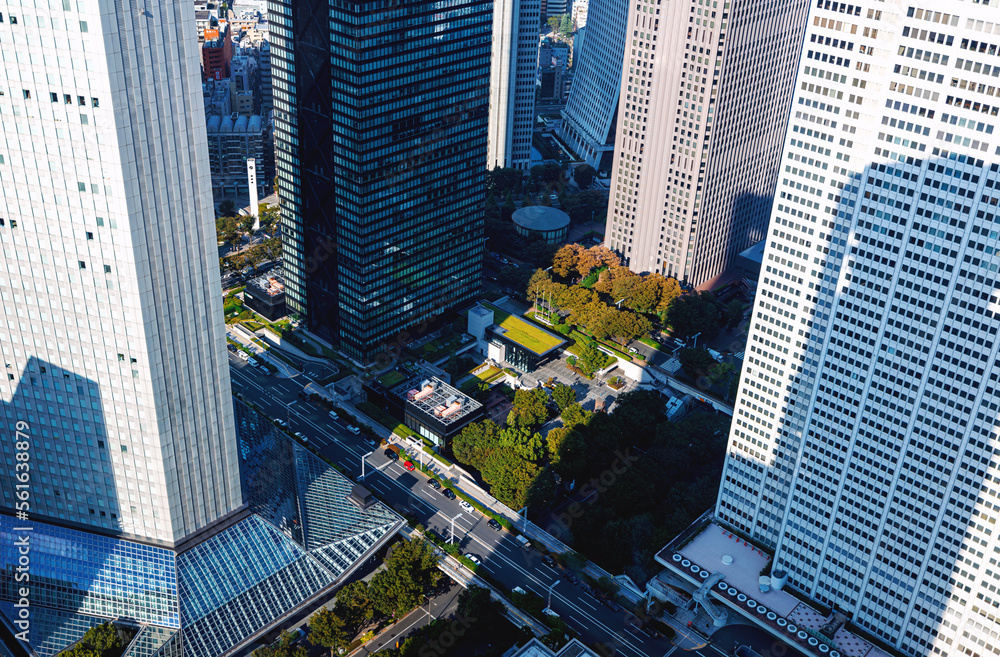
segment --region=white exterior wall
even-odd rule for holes
[[[997,248],[1000,244],[1000,135],[995,130],[1000,102],[1000,10],[985,4],[937,0],[824,2],[812,5],[779,177],[716,515],[775,549],[775,568],[787,568],[791,586],[851,613],[856,621],[909,655],[1000,655],[1000,584],[998,518],[1000,507],[1000,421],[1000,317]]]
[[[19,419],[31,424],[32,514],[119,531],[144,540],[171,543],[241,505],[241,498],[222,313],[194,17],[188,4],[168,0],[141,10],[106,0],[48,1],[30,7],[1,2],[0,66],[0,203],[2,255],[0,259],[0,348],[9,376],[0,381],[0,401],[6,434]],[[13,451],[4,449],[3,508],[12,509]]]
[[[530,168],[532,135],[535,118],[535,77],[540,19],[540,0],[498,0],[494,5],[494,23],[491,62],[491,91],[487,165],[490,170],[498,166],[526,170]]]
[[[697,244],[730,243],[733,204],[714,203],[719,218],[703,222],[706,191],[715,184],[732,190],[717,194],[737,196],[743,191],[721,166],[717,179],[709,177],[711,158],[769,150],[772,162],[782,142],[773,135],[789,97],[806,4],[805,0],[789,0],[778,3],[761,0],[737,0],[731,3],[708,0],[688,0],[661,4],[654,0],[643,0],[630,6],[621,87],[607,244],[621,254],[627,265],[636,272],[657,272],[696,284],[695,276],[707,269],[696,250]],[[765,175],[753,188],[773,186],[773,165],[770,176]],[[725,123],[726,140],[715,146],[716,134]],[[732,249],[733,255],[753,243],[743,239],[743,246]],[[771,77],[771,84],[760,84],[762,74]],[[716,235],[700,236],[709,227]],[[720,98],[730,99],[720,106]]]

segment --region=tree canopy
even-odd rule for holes
[[[346,647],[350,642],[345,631],[345,621],[332,610],[324,606],[309,619],[309,640],[313,644],[332,649]]]
[[[253,657],[307,657],[308,654],[305,648],[301,646],[293,645],[294,635],[289,632],[283,632],[280,638],[275,644],[258,648],[252,653]]]
[[[592,183],[598,172],[588,164],[583,164],[578,166],[574,169],[573,176],[575,181],[582,191],[583,190],[587,189]]]

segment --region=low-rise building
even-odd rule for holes
[[[283,270],[279,266],[267,272],[248,281],[244,291],[244,301],[245,305],[270,321],[275,321],[287,315],[285,300]]]
[[[417,375],[388,389],[376,382],[366,386],[370,401],[388,410],[390,414],[423,437],[429,439],[437,448],[443,448],[467,425],[481,418],[483,411],[482,404],[436,377]]]
[[[213,79],[218,80],[229,78],[231,60],[233,55],[232,42],[232,31],[226,23],[221,23],[215,28],[207,28],[204,32],[204,41],[202,45],[202,58],[203,80]]]
[[[468,333],[477,339],[480,349],[489,359],[523,372],[531,372],[544,362],[555,356],[567,342],[562,337],[520,317],[509,313],[494,305],[487,302],[483,302],[467,310],[468,324]]]

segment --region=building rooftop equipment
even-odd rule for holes
[[[415,406],[420,410],[446,425],[451,424],[468,415],[482,406],[479,402],[465,395],[455,388],[445,383],[436,377],[424,378],[417,376],[391,388],[390,393],[407,401]]]

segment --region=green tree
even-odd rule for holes
[[[565,427],[572,429],[582,425],[584,426],[589,423],[592,413],[584,410],[579,403],[573,403],[565,408],[562,412],[560,416]]]
[[[253,653],[253,657],[307,657],[308,654],[304,647],[293,645],[294,635],[289,632],[283,632],[277,642],[274,645],[257,648]]]
[[[350,643],[344,629],[346,622],[332,610],[324,606],[309,619],[309,639],[311,643],[331,649],[345,647]]]
[[[674,300],[666,314],[666,320],[673,330],[675,336],[686,339],[700,333],[702,340],[715,338],[719,334],[721,310],[720,304],[710,292],[702,292],[684,295]]]
[[[228,216],[221,216],[216,219],[217,241],[221,242],[232,243],[240,235],[238,222],[234,217]]]
[[[544,390],[539,388],[529,390],[520,389],[515,392],[513,407],[508,416],[507,421],[510,425],[532,428],[538,427],[549,419],[549,412],[547,406],[548,398]]]
[[[550,16],[547,20],[547,22],[553,32],[558,32],[560,28],[561,24],[561,15]]]
[[[59,653],[59,657],[103,657],[107,655],[118,654],[125,644],[117,628],[112,623],[108,622],[89,628],[73,649]]]
[[[511,508],[518,509],[525,505],[531,485],[540,472],[540,466],[522,458],[514,447],[503,447],[492,451],[480,471],[484,481],[489,484],[491,494],[497,499]]]
[[[235,215],[237,209],[234,200],[226,199],[219,204],[217,208],[218,216],[227,217]]]
[[[682,349],[678,356],[680,362],[683,370],[690,378],[696,380],[701,376],[706,376],[711,368],[717,364],[715,360],[707,350],[698,348],[700,349]]]
[[[743,315],[744,307],[742,303],[738,300],[733,300],[726,305],[723,312],[724,320],[726,327],[730,329],[736,328],[741,320]]]
[[[560,16],[560,24],[559,31],[566,36],[571,35],[574,29],[574,26],[572,18],[570,14],[567,13]]]
[[[275,233],[280,225],[280,213],[278,205],[264,204],[259,205],[259,214],[262,229],[271,234]]]
[[[501,213],[501,219],[508,221],[510,221],[513,214],[517,208],[513,200],[513,198],[510,192],[508,192],[500,209]]]
[[[424,598],[424,592],[436,583],[441,575],[437,568],[437,558],[426,541],[414,539],[395,544],[384,562],[385,568],[376,573],[369,585],[373,605],[376,611],[385,615],[398,617],[421,604]]]
[[[490,614],[503,613],[503,604],[492,599],[490,591],[486,588],[475,585],[471,585],[459,594],[457,601],[457,611],[460,616],[471,621],[479,621],[487,618]]]
[[[452,451],[455,458],[459,463],[470,465],[480,470],[483,463],[499,439],[500,427],[492,419],[468,424],[452,441]]]
[[[592,184],[597,172],[593,167],[588,164],[584,164],[576,167],[573,174],[575,181],[581,190],[585,190]]]
[[[343,587],[336,595],[336,611],[352,628],[357,629],[362,625],[373,620],[375,612],[367,581],[359,580]]]
[[[552,389],[552,397],[561,412],[576,401],[576,393],[573,388],[565,384],[559,383]]]

